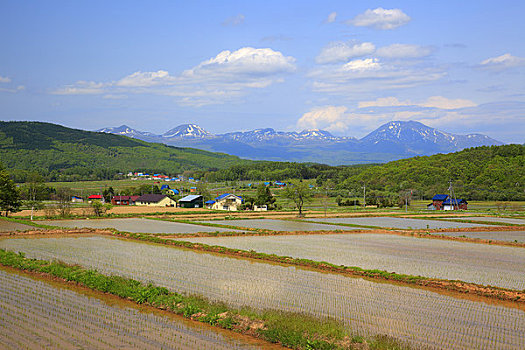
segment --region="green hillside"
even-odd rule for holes
[[[463,197],[467,199],[489,200],[525,200],[525,145],[514,145],[486,146],[468,149],[454,153],[412,158],[395,161],[382,165],[365,168],[358,174],[343,180],[340,186],[348,189],[358,187],[365,183],[369,190],[383,191],[387,193],[399,193],[404,191],[413,190],[418,197],[429,198],[438,193],[448,193],[449,181],[451,181],[458,197]]]
[[[111,178],[117,173],[137,170],[161,172],[167,174],[177,174],[187,170],[220,169],[249,162],[233,156],[188,148],[181,148],[145,142],[121,136],[73,129],[49,123],[35,122],[0,122],[0,161],[17,180],[22,180],[28,172],[35,171],[43,175],[50,181],[59,180],[103,179]]]

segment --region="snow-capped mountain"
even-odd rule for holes
[[[158,137],[156,136],[159,136],[149,132],[142,132],[132,128],[126,125],[122,125],[118,127],[103,128],[95,131],[100,132],[115,134],[139,139],[148,138],[148,140],[144,140],[149,142],[149,139]]]
[[[108,128],[97,130],[135,138],[150,142],[158,142],[181,147],[191,147],[211,151],[227,153],[248,159],[328,163],[333,165],[369,162],[382,162],[419,155],[454,152],[466,148],[487,145],[499,145],[504,144],[481,134],[458,135],[437,130],[415,121],[392,121],[381,126],[361,139],[334,136],[330,132],[315,129],[298,132],[285,132],[267,128],[214,135],[195,124],[180,125],[161,135],[138,131],[124,125],[116,128]]]
[[[176,127],[168,131],[161,136],[164,138],[208,138],[213,136],[213,135],[201,127],[195,124],[184,124]]]
[[[420,154],[425,154],[441,152],[451,152],[460,150],[464,148],[473,147],[484,145],[500,145],[503,143],[480,134],[459,135],[443,132],[434,128],[429,127],[419,122],[413,121],[393,121],[383,125],[360,140],[365,145],[376,148],[394,144],[400,146],[405,147],[409,153]]]
[[[292,142],[299,141],[324,141],[328,140],[335,141],[339,141],[349,139],[345,137],[336,137],[327,131],[317,129],[305,130],[298,132],[288,132],[276,131],[272,128],[265,128],[244,132],[235,132],[218,135],[217,136],[236,141],[249,143],[254,142],[263,142],[277,140],[281,142],[288,141]]]

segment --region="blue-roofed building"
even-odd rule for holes
[[[280,187],[285,187],[286,185],[286,183],[282,182],[275,182],[274,185]]]
[[[168,194],[177,195],[179,195],[179,191],[176,189],[168,189]]]
[[[466,200],[462,199],[453,199],[447,198],[443,203],[443,210],[467,210],[467,207],[468,203]]]
[[[166,184],[165,184],[161,186],[161,190],[165,190],[170,189],[170,186]]]
[[[462,199],[452,199],[446,194],[436,194],[432,199],[432,203],[428,204],[427,207],[428,210],[459,210],[457,209],[467,210],[467,201]]]
[[[449,196],[446,194],[436,194],[432,199],[432,203],[428,205],[427,204],[427,209],[430,210],[443,210],[443,201],[445,201]]]
[[[210,206],[211,209],[220,210],[235,211],[239,210],[243,202],[243,197],[232,194],[226,193],[215,198],[215,201]]]

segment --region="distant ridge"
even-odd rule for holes
[[[160,135],[135,130],[124,125],[117,128],[105,128],[97,131],[122,135],[151,142],[155,142],[184,147],[192,147],[205,150],[228,153],[244,158],[259,160],[293,161],[304,162],[318,162],[334,165],[362,163],[378,163],[420,155],[455,152],[467,148],[482,146],[499,145],[503,143],[481,134],[458,135],[444,132],[415,121],[392,121],[381,126],[361,139],[335,136],[328,131],[315,129],[298,132],[285,132],[267,128],[213,135],[196,124],[186,124],[180,125]]]
[[[147,134],[132,129],[124,125],[112,130],[126,134],[134,134],[137,139],[105,133],[80,130],[49,123],[37,122],[0,122],[0,159],[3,165],[16,173],[33,172],[45,174],[53,181],[73,181],[77,179],[112,179],[118,172],[139,171],[154,171],[169,174],[179,174],[187,170],[218,169],[249,162],[223,153],[214,153],[202,150],[176,147],[155,143],[148,143],[137,138]]]

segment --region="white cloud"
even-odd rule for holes
[[[373,10],[369,9],[364,12],[364,13],[357,15],[354,19],[347,21],[347,23],[356,26],[361,26],[372,27],[376,29],[387,30],[394,29],[407,23],[412,19],[407,15],[400,9],[389,9],[377,8]]]
[[[192,69],[184,71],[182,75],[188,77],[202,76],[212,74],[223,78],[227,76],[232,79],[236,79],[240,75],[244,76],[249,75],[253,76],[258,75],[268,75],[286,72],[291,72],[295,70],[295,58],[290,56],[286,57],[280,52],[268,48],[258,49],[246,47],[233,52],[226,50],[221,52],[215,57],[205,61]]]
[[[117,100],[126,99],[129,97],[127,95],[109,94],[107,94],[103,96],[103,99],[113,100]]]
[[[480,63],[480,67],[485,69],[496,70],[503,70],[516,67],[525,66],[525,58],[517,57],[507,53],[497,57],[489,58],[485,60]]]
[[[25,90],[25,86],[23,85],[19,85],[15,87],[14,88],[12,84],[10,84],[13,81],[8,77],[0,76],[0,83],[5,84],[9,84],[0,86],[0,92],[16,93]]]
[[[369,58],[367,59],[357,59],[349,62],[343,65],[328,65],[319,67],[311,71],[308,76],[313,79],[312,87],[316,91],[342,95],[360,93],[362,94],[373,93],[379,90],[390,90],[408,88],[431,82],[439,79],[447,75],[443,70],[439,68],[420,65],[409,67],[404,65],[388,64],[382,63],[378,58]]]
[[[295,71],[295,59],[289,56],[285,56],[280,52],[267,48],[258,49],[249,47],[245,47],[233,52],[226,50],[190,69],[184,71],[177,75],[171,75],[168,71],[162,70],[151,72],[136,72],[116,81],[106,82],[81,81],[56,90],[51,93],[64,95],[83,94],[105,94],[105,96],[120,95],[135,93],[147,93],[162,95],[175,96],[180,104],[199,106],[226,102],[243,95],[248,89],[263,88],[283,81],[283,74]]]
[[[324,22],[327,23],[331,23],[335,22],[337,16],[337,12],[333,12],[329,14],[327,18],[326,18]]]
[[[94,82],[92,81],[79,81],[74,84],[70,85],[66,85],[65,87],[53,91],[54,94],[61,95],[70,95],[91,94],[100,94],[104,92],[104,87],[108,85],[108,84]]]
[[[425,102],[421,103],[420,106],[425,107],[437,108],[442,109],[457,109],[477,106],[477,104],[472,101],[465,99],[450,99],[440,96],[433,96],[428,98]]]
[[[348,108],[343,106],[325,106],[323,107],[316,107],[311,111],[304,114],[297,122],[297,128],[301,130],[308,129],[320,129],[332,131],[346,130],[345,118],[346,119],[344,114]]]
[[[316,62],[320,64],[336,63],[345,62],[352,58],[359,57],[371,54],[375,51],[375,47],[373,43],[368,42],[351,44],[342,42],[333,42],[321,50],[320,54],[316,58]]]
[[[238,15],[227,18],[222,24],[224,26],[236,26],[240,25],[244,23],[245,17],[243,14],[238,14]]]
[[[416,45],[406,44],[394,44],[379,48],[376,53],[378,56],[388,58],[418,58],[422,57],[427,56],[432,52],[432,49],[428,47],[424,47]]]
[[[433,96],[422,102],[413,102],[409,100],[401,101],[394,97],[377,98],[376,100],[370,101],[360,101],[357,108],[378,107],[388,107],[411,106],[431,108],[444,109],[448,110],[453,109],[457,109],[477,106],[477,104],[472,101],[465,99],[451,99],[441,96]]]
[[[342,66],[342,70],[345,71],[363,72],[368,71],[375,71],[380,70],[382,66],[377,58],[370,58],[368,59],[358,59],[351,61],[347,63]]]
[[[156,72],[136,72],[121,79],[115,83],[116,86],[127,87],[147,87],[163,85],[168,84],[175,79],[171,77],[168,72],[163,70],[160,70]]]
[[[370,101],[362,101],[358,103],[358,108],[379,107],[407,106],[412,104],[408,101],[400,101],[395,97],[386,97],[382,98],[377,98],[376,100]]]

